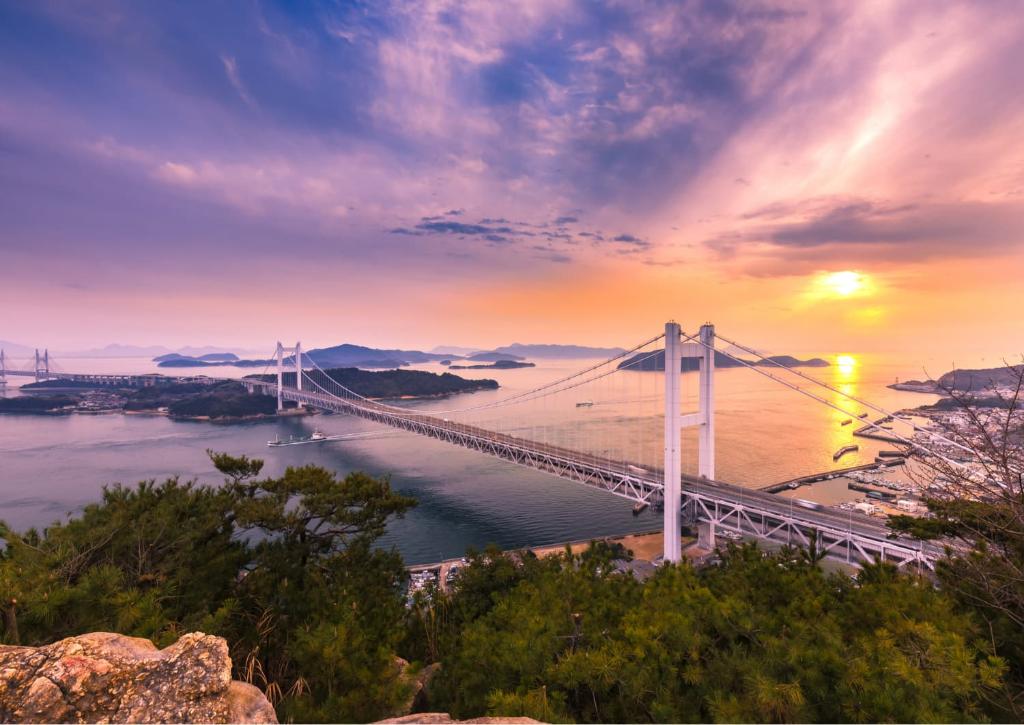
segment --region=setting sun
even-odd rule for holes
[[[841,271],[827,274],[820,280],[821,285],[833,293],[840,296],[848,296],[863,289],[865,285],[865,279],[860,273],[853,271]]]
[[[839,355],[837,358],[837,365],[844,367],[854,367],[856,364],[856,360],[853,356],[849,355]]]

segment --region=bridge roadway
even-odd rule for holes
[[[134,387],[141,386],[147,387],[162,382],[176,382],[205,376],[166,376],[158,373],[136,374],[101,374],[50,372],[38,374],[34,371],[14,370],[8,369],[4,371],[5,376],[38,377],[44,381],[63,380],[92,383],[97,385],[112,386],[125,385]],[[220,380],[218,377],[210,379]]]
[[[807,508],[783,497],[730,484],[683,475],[683,519],[704,528],[703,541],[713,547],[716,532],[729,531],[782,544],[808,545],[814,538],[825,556],[860,564],[878,559],[922,569],[934,569],[934,562],[945,554],[942,547],[933,543],[889,538],[889,529],[870,516],[823,507]],[[655,505],[662,503],[663,471],[517,437],[416,412],[397,412],[394,408],[370,401],[344,399],[320,392],[283,387],[282,398],[312,407],[353,415],[485,453],[636,501]],[[249,379],[243,381],[276,395],[276,383]]]

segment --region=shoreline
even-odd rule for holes
[[[546,544],[508,549],[504,549],[502,553],[520,553],[531,552],[539,558],[563,553],[568,546],[574,554],[584,552],[591,542],[605,542],[611,544],[621,544],[633,553],[634,560],[651,562],[662,554],[663,540],[663,533],[660,529],[645,532],[610,536],[597,536],[552,544]],[[421,564],[410,564],[405,567],[408,572],[442,570],[454,564],[458,565],[462,560],[461,556],[436,562]],[[696,542],[696,537],[681,536],[684,549]]]

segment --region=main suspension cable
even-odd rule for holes
[[[707,348],[739,363],[772,380],[814,400],[851,417],[858,417],[857,415],[818,395],[758,368],[755,364],[721,350],[717,350],[714,346],[701,341],[698,336],[692,336],[681,331],[682,336]],[[920,449],[937,457],[949,464],[967,470],[971,470],[968,466],[933,450],[901,435],[893,431],[893,436],[910,447]]]
[[[440,415],[470,412],[499,407],[518,402],[527,402],[522,398],[535,399],[536,394],[553,388],[580,377],[629,355],[659,340],[664,337],[664,332],[658,335],[595,365],[589,367],[565,377],[551,382],[534,389],[520,393],[492,402],[469,407],[438,410],[421,410],[420,414]],[[314,361],[310,358],[313,367],[338,385],[343,390],[354,397],[373,403],[401,414],[409,414],[409,408],[388,405],[373,401],[355,392],[336,381]],[[578,386],[572,386],[551,393],[561,392]],[[600,376],[589,380],[600,380]]]
[[[732,345],[758,357],[762,360],[801,378],[860,404],[875,411],[911,427],[915,431],[945,442],[966,452],[973,453],[970,448],[939,434],[920,427],[911,420],[870,402],[862,399],[838,389],[831,385],[795,369],[786,367],[778,361],[763,355],[755,350],[720,335],[716,333],[716,337]]]

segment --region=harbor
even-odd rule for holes
[[[898,458],[890,458],[884,461],[876,461],[871,463],[830,470],[799,477],[759,487],[759,490],[770,493],[779,493],[790,489],[794,489],[820,482],[839,478],[855,472],[874,470],[890,467],[901,466],[906,462],[902,456]]]
[[[871,422],[869,422],[852,432],[854,436],[896,444],[905,443],[904,439],[893,434],[886,434],[884,430],[892,430],[891,426],[886,426],[895,419],[891,416],[886,416]]]

